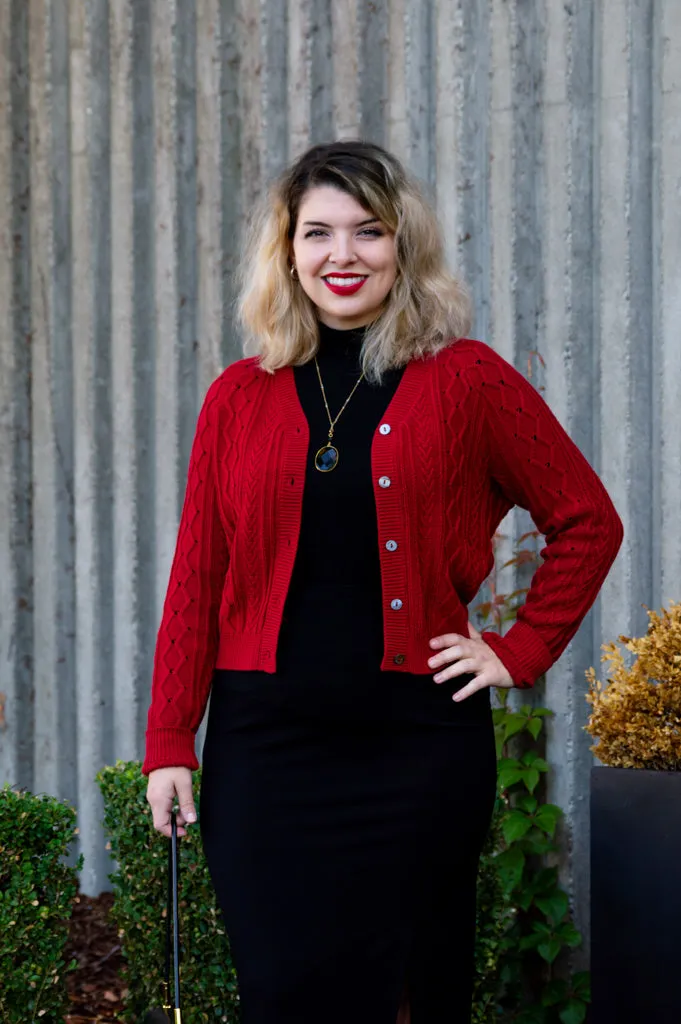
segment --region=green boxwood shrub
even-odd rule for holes
[[[125,963],[124,974],[129,993],[123,1020],[137,1023],[149,1008],[162,1005],[165,944],[165,910],[167,898],[167,868],[168,840],[153,828],[150,806],[146,802],[147,779],[142,775],[140,761],[119,762],[104,768],[96,775],[104,800],[104,825],[117,869],[108,876],[114,888],[113,918],[119,930]],[[204,855],[198,825],[193,825],[180,841],[181,984],[182,988],[183,1020],[187,1024],[203,1024],[208,1021],[238,1021],[238,1000],[235,971]],[[202,774],[200,768],[193,776],[196,804]]]
[[[109,876],[114,888],[113,916],[122,940],[128,996],[124,1021],[137,1022],[147,1008],[161,1003],[165,934],[164,910],[167,896],[167,839],[153,829],[150,809],[146,801],[147,780],[141,773],[140,761],[115,763],[97,774],[105,805],[105,827],[117,869]],[[183,1021],[194,1024],[217,1020],[233,1023],[239,1019],[236,975],[203,852],[198,826],[192,826],[181,840],[180,890]],[[474,1024],[491,1024],[497,1017],[498,962],[507,919],[507,903],[493,860],[499,832],[493,828],[480,867]],[[197,807],[202,769],[193,773],[195,803]]]
[[[15,789],[6,783],[0,791],[0,1024],[31,1024],[38,1021],[54,1022],[62,1020],[69,1007],[65,975],[76,966],[75,961],[65,964],[64,952],[75,897],[78,890],[78,872],[82,867],[82,855],[73,868],[63,862],[76,833],[76,812],[69,804],[46,795],[35,795],[27,791]]]

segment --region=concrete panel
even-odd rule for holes
[[[594,155],[592,102],[593,84],[593,12],[590,5],[583,4],[564,9],[547,6],[544,116],[546,212],[546,251],[552,255],[545,262],[545,299],[542,336],[551,348],[546,370],[546,398],[591,463],[596,464],[597,443],[594,404],[598,395],[597,341],[594,335],[594,240],[592,170]],[[566,811],[566,821],[560,837],[566,852],[561,865],[562,880],[572,894],[576,923],[585,936],[585,945],[572,956],[577,968],[588,963],[589,839],[589,739],[583,731],[587,715],[585,670],[599,658],[592,612],[560,661],[547,675],[546,702],[556,713],[548,725],[548,753],[554,767],[548,783],[548,797]]]
[[[241,158],[242,136],[242,123],[239,113],[239,86],[242,76],[239,42],[233,29],[236,0],[221,0],[220,17],[221,43],[221,83],[220,94],[223,100],[220,125],[221,141],[222,195],[222,232],[221,245],[223,278],[225,290],[222,332],[222,365],[227,365],[239,357],[241,352],[241,340],[236,329],[233,315],[235,292],[234,274],[239,262],[245,214],[243,179],[243,163]],[[282,46],[286,46],[286,40],[282,40]],[[288,100],[288,80],[287,76],[287,104]],[[292,141],[289,133],[289,148]]]
[[[74,404],[74,490],[76,577],[76,698],[78,790],[80,849],[86,859],[81,882],[90,891],[107,868],[108,857],[100,823],[103,811],[101,796],[92,781],[102,764],[112,762],[114,747],[113,647],[114,635],[112,579],[113,521],[111,458],[112,419],[111,362],[110,159],[108,6],[104,0],[97,0],[86,7],[70,4],[70,71],[71,183],[79,202],[71,205],[72,328]]]
[[[434,199],[435,191],[435,86],[433,72],[436,66],[436,49],[434,4],[429,0],[405,0],[405,32],[404,36],[405,94],[407,129],[407,149],[405,157],[412,171],[416,175],[429,198]]]
[[[167,579],[175,547],[175,534],[179,515],[184,472],[179,465],[179,324],[180,298],[178,291],[178,189],[177,162],[178,123],[177,98],[177,0],[169,0],[164,4],[152,3],[152,32],[154,147],[154,242],[154,294],[156,329],[155,372],[155,435],[154,439],[155,465],[156,622],[160,621]]]
[[[370,3],[356,0],[360,58],[359,77],[359,99],[361,115],[361,136],[381,145],[385,145],[386,121],[389,101],[388,88],[389,35],[388,19],[391,0],[374,0]],[[336,66],[336,76],[340,73],[341,61]]]
[[[31,362],[30,279],[28,45],[28,7],[17,2],[0,6],[0,184],[0,266],[0,518],[0,776],[22,786],[33,787],[34,694],[33,687],[33,570],[30,370]]]
[[[365,9],[359,0],[340,0],[331,5],[333,49],[335,64],[335,73],[332,77],[334,116],[334,130],[333,135],[337,138],[358,138],[360,134],[361,109],[360,104],[360,93],[365,91],[361,88],[360,67],[367,67],[361,60],[361,28],[359,22],[360,8]],[[365,97],[365,104],[374,98],[369,95]]]
[[[386,145],[401,161],[407,158],[408,139],[408,102],[405,53],[406,37],[406,7],[408,0],[390,0],[388,8],[388,64],[387,68],[388,80],[388,120],[386,134]]]
[[[222,262],[222,235],[223,207],[222,178],[223,125],[222,108],[224,101],[221,85],[221,55],[223,44],[219,0],[199,0],[197,7],[197,52],[201,58],[197,63],[196,129],[197,151],[197,229],[198,321],[196,338],[198,362],[198,391],[201,398],[223,367],[222,352],[222,324],[226,314],[224,296],[224,272]]]
[[[654,169],[653,248],[655,332],[655,380],[654,393],[657,397],[656,431],[653,440],[653,451],[659,455],[658,486],[654,494],[659,542],[654,570],[655,605],[668,604],[671,599],[679,600],[681,589],[681,531],[679,527],[679,511],[681,507],[681,332],[681,6],[674,0],[665,0],[657,5],[658,19],[655,26],[654,53],[657,59],[654,71]]]
[[[143,687],[140,617],[142,613],[139,587],[141,572],[151,575],[153,563],[140,567],[139,547],[141,503],[138,499],[137,477],[139,470],[141,439],[136,436],[136,395],[137,389],[134,328],[134,268],[135,234],[134,230],[133,97],[133,0],[116,0],[110,5],[111,151],[111,208],[116,214],[111,221],[111,305],[114,312],[111,323],[111,413],[112,433],[111,444],[113,512],[113,563],[111,568],[114,612],[113,679],[115,748],[119,758],[134,758],[143,738],[141,694]]]
[[[32,338],[31,395],[33,458],[34,574],[33,579],[35,724],[33,785],[37,792],[55,792],[75,803],[77,794],[75,655],[75,577],[73,413],[73,365],[71,343],[71,293],[70,166],[68,116],[68,10],[63,0],[30,0],[29,17],[31,193],[31,296]]]

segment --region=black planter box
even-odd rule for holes
[[[591,916],[592,1024],[681,1024],[681,772],[660,772],[599,766],[592,769],[591,786]]]

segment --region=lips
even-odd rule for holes
[[[323,277],[322,279],[329,290],[338,295],[348,296],[354,294],[359,291],[367,279],[367,275],[334,273]]]

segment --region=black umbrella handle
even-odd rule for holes
[[[179,958],[179,868],[176,811],[171,811],[171,836],[168,848],[168,895],[166,919],[166,952],[165,963],[166,999],[169,999],[170,981],[171,945],[172,950],[174,993],[173,1005],[168,1008],[173,1010],[173,1024],[181,1024]],[[171,939],[171,913],[172,915],[172,942]]]

